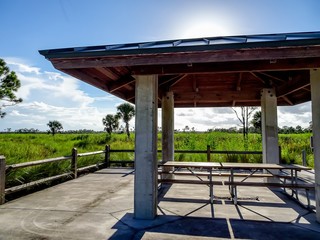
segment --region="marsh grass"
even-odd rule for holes
[[[18,163],[71,155],[72,148],[77,148],[79,153],[91,152],[105,149],[105,145],[109,144],[111,149],[134,149],[134,133],[129,140],[125,134],[112,134],[111,137],[104,133],[78,134],[57,134],[53,136],[46,134],[23,134],[9,133],[7,134],[0,134],[0,154],[5,156],[7,165]],[[212,150],[229,151],[235,150],[240,151],[245,151],[242,135],[237,133],[230,133],[214,132],[206,133],[184,132],[175,133],[175,149],[182,150],[206,150],[208,144]],[[302,134],[279,134],[279,144],[282,150],[282,162],[302,164],[302,150],[306,150],[308,166],[313,167],[313,156],[310,147],[310,133]],[[15,185],[63,173],[70,171],[70,161],[64,161],[64,162],[45,164],[38,166],[16,170],[8,173],[7,180],[7,185]],[[241,155],[231,154],[211,154],[211,160],[218,162],[262,162],[262,156],[250,154]],[[206,153],[202,154],[175,153],[174,157],[176,161],[207,161]],[[78,158],[78,167],[82,167],[98,163],[104,161],[104,154]],[[248,151],[262,151],[261,135],[257,134],[249,134],[248,143]],[[134,153],[130,152],[125,152],[123,153],[110,153],[111,160],[134,160]],[[158,149],[161,149],[161,132],[158,135]],[[158,159],[161,159],[161,153],[158,153]]]

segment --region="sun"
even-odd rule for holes
[[[209,37],[222,36],[226,36],[230,34],[230,32],[228,28],[224,25],[218,23],[203,21],[197,20],[199,21],[194,21],[190,24],[186,24],[181,30],[181,37],[186,38],[192,38]]]

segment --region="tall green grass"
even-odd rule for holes
[[[58,134],[54,136],[46,134],[23,134],[9,133],[7,134],[0,134],[0,154],[6,157],[7,164],[11,164],[63,156],[67,156],[71,155],[72,148],[77,148],[79,153],[103,150],[107,144],[113,149],[134,149],[134,133],[129,140],[125,134],[112,134],[111,137],[104,133],[80,134]],[[206,150],[208,144],[212,150],[230,150],[245,151],[242,135],[238,133],[231,133],[213,132],[205,133],[181,132],[175,134],[175,149],[184,150]],[[282,161],[289,163],[302,163],[302,150],[306,150],[308,166],[313,166],[313,156],[310,147],[310,133],[305,133],[301,134],[279,134],[279,144],[282,150]],[[260,134],[249,134],[248,143],[248,151],[262,151],[262,140]],[[182,160],[189,160],[192,158],[201,161],[206,160],[206,154],[176,154],[175,158]],[[111,153],[111,160],[126,160],[133,159],[133,153]],[[237,159],[241,161],[239,157],[230,155],[230,156],[212,154],[212,159],[218,161]],[[161,132],[158,135],[158,149],[161,149]]]
[[[112,134],[111,137],[104,133],[76,134],[57,134],[53,136],[46,134],[23,134],[9,133],[7,134],[0,134],[0,155],[5,155],[7,164],[11,164],[71,155],[72,148],[77,148],[79,153],[89,152],[103,150],[107,144],[113,149],[134,149],[134,133],[129,140],[125,134]],[[242,135],[238,133],[233,133],[211,132],[206,133],[184,132],[175,133],[175,149],[180,150],[206,150],[208,144],[212,150],[230,151],[233,150],[242,151],[246,150],[251,151],[262,151],[262,140],[260,134],[249,134],[248,143],[248,149],[245,149]],[[307,164],[313,168],[313,156],[310,147],[310,133],[305,133],[301,134],[279,134],[279,144],[282,150],[282,162],[302,164],[302,150],[305,150],[307,154]],[[9,185],[14,185],[57,174],[70,171],[70,161],[64,162],[47,164],[13,171],[8,174],[7,179]],[[243,155],[227,154],[211,154],[212,161],[223,162],[262,162],[262,156],[250,154]],[[196,154],[176,153],[174,157],[178,161],[207,161],[206,154]],[[78,167],[95,164],[104,160],[104,154],[78,158]],[[134,160],[134,153],[111,153],[111,160]],[[158,149],[161,149],[161,132],[158,135]],[[158,154],[158,158],[161,159],[161,154]]]

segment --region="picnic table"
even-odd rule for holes
[[[291,189],[291,193],[290,195],[299,201],[298,189],[305,189],[307,201],[307,208],[310,208],[310,203],[309,190],[314,188],[314,184],[298,182],[298,172],[305,170],[309,170],[312,168],[293,164],[281,164],[247,163],[199,162],[183,162],[170,161],[163,163],[159,163],[159,176],[160,174],[159,183],[163,183],[198,184],[206,184],[209,188],[210,201],[212,204],[214,199],[213,192],[213,185],[228,185],[231,197],[235,205],[237,202],[237,187],[241,186],[250,187],[273,187],[282,188],[287,194],[287,189]],[[183,179],[167,178],[162,176],[168,176],[168,174],[175,175],[191,175],[196,177],[196,179]],[[249,180],[253,178],[273,179],[259,182]],[[218,179],[217,177],[228,177],[228,180],[223,181]]]

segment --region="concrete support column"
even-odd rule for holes
[[[173,92],[167,92],[162,98],[162,160],[165,162],[174,160],[174,99]]]
[[[311,94],[312,106],[312,125],[314,153],[314,159],[315,181],[316,203],[316,214],[317,220],[320,224],[320,106],[320,93],[319,95],[320,87],[320,69],[315,69],[310,71]]]
[[[261,111],[262,131],[262,135],[263,157],[263,163],[271,163],[280,164],[279,154],[278,139],[277,108],[277,100],[276,95],[274,89],[263,89],[261,92]]]
[[[166,92],[166,93],[162,98],[162,160],[163,162],[172,161],[174,160],[174,96],[173,92]],[[169,178],[170,179],[174,178],[174,174],[164,174],[163,173],[162,178],[168,179]],[[164,168],[163,171],[168,171],[173,170],[172,168]]]
[[[134,194],[134,217],[137,219],[154,219],[157,214],[157,119],[158,97],[158,75],[147,75],[145,76],[136,76],[135,97],[136,112],[135,123],[135,171]]]

